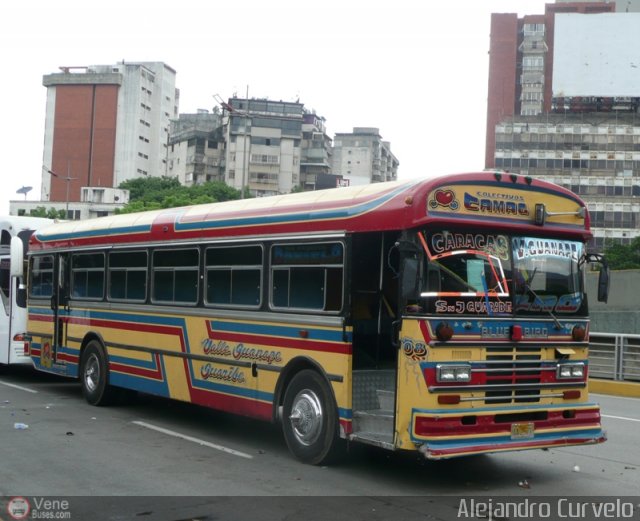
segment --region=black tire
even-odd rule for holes
[[[314,370],[303,370],[293,377],[285,392],[283,408],[283,429],[286,442],[291,453],[303,462],[316,465],[325,464],[334,460],[338,453],[340,444],[337,408],[330,387],[324,378]]]
[[[103,406],[112,403],[115,395],[114,390],[109,384],[108,363],[105,352],[101,344],[98,341],[94,340],[87,345],[82,354],[80,372],[80,378],[83,394],[87,402],[92,405],[99,406]]]

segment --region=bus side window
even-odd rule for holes
[[[322,312],[339,312],[342,308],[344,281],[344,246],[336,241],[327,243],[276,244],[271,249],[271,305],[275,308],[285,308],[317,311]]]
[[[42,256],[40,257],[34,257],[31,262],[30,285],[30,296],[35,297],[51,297],[53,293],[53,256]]]
[[[207,249],[205,253],[205,281],[206,287],[205,304],[220,307],[229,306],[258,308],[261,304],[262,277],[263,263],[263,246],[255,245],[239,246],[215,246]]]
[[[198,302],[199,276],[199,250],[195,248],[164,250],[157,250],[153,252],[152,261],[152,300],[157,302],[186,304],[194,304]]]

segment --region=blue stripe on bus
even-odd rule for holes
[[[214,320],[210,321],[212,332],[221,331],[228,332],[293,338],[300,339],[300,327],[281,326],[273,325],[249,323],[243,323]],[[331,342],[343,342],[343,333],[341,329],[337,330],[331,330],[310,328],[306,325],[303,327],[310,330],[313,334],[313,339]]]
[[[60,309],[58,315],[78,318],[93,319],[105,319],[123,322],[147,323],[155,325],[169,325],[183,327],[185,320],[184,318],[153,315],[140,315],[115,312],[90,310],[92,311],[78,310],[67,311]],[[53,312],[50,308],[30,307],[28,312],[41,315],[53,316]]]
[[[339,417],[347,420],[351,420],[352,418],[352,409],[350,409],[342,408],[338,407],[338,411]]]
[[[36,232],[35,234],[37,239],[41,242],[46,242],[58,240],[65,240],[75,238],[107,236],[146,232],[151,231],[151,225],[138,225],[136,226],[126,226],[115,228],[111,228],[95,230],[90,230],[78,232],[74,232],[46,235]]]
[[[121,387],[134,390],[141,392],[163,397],[170,397],[168,386],[166,379],[160,380],[149,379],[138,375],[134,375],[112,371],[109,372],[109,383],[117,387]]]

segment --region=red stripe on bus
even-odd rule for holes
[[[238,333],[230,333],[218,331],[210,331],[209,336],[212,340],[222,340],[237,343],[252,344],[285,348],[344,354],[348,355],[352,354],[351,344],[347,343],[334,343],[309,339],[297,339]]]
[[[148,378],[160,381],[165,381],[165,378],[163,377],[161,367],[157,360],[158,367],[156,370],[152,370],[144,368],[127,365],[109,361],[109,367],[110,371]]]
[[[210,391],[193,388],[190,381],[189,386],[192,403],[199,405],[205,406],[231,413],[245,415],[270,421],[272,419],[273,409],[271,403],[261,402],[254,398],[247,398],[229,395],[214,391]]]

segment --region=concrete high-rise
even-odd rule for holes
[[[162,62],[123,62],[118,64],[80,67],[61,67],[61,72],[45,75],[42,80],[47,92],[41,200],[48,202],[64,203],[71,218],[95,216],[90,207],[92,203],[103,203],[107,200],[119,201],[109,193],[125,180],[141,177],[167,175],[167,151],[170,120],[178,117],[179,93],[175,86],[176,71]],[[83,200],[90,193],[92,201]]]
[[[625,243],[640,235],[640,86],[640,69],[633,54],[640,44],[638,2],[558,2],[545,5],[545,13],[518,18],[516,14],[492,14],[491,32],[485,166],[545,179],[569,188],[586,201],[591,214],[596,247],[601,249],[609,238]]]
[[[304,110],[303,104],[296,102],[275,101],[264,99],[250,99],[234,97],[223,103],[226,147],[226,167],[224,180],[226,184],[240,190],[248,189],[253,196],[264,196],[288,193],[300,184],[301,139]]]
[[[399,162],[391,150],[390,142],[382,140],[378,128],[366,127],[354,127],[352,133],[336,133],[334,138],[333,157],[333,173],[342,175],[345,181],[352,185],[359,185],[396,180]]]
[[[487,121],[485,165],[488,169],[494,167],[495,138],[494,133],[496,124],[507,117],[517,115],[534,115],[551,111],[552,99],[552,79],[554,48],[554,29],[556,13],[594,13],[613,12],[616,4],[607,2],[546,3],[544,14],[526,15],[519,19],[516,13],[493,13],[491,19],[487,111]]]

